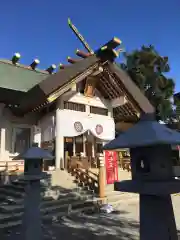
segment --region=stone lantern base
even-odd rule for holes
[[[114,190],[119,191],[136,193],[140,193],[140,240],[147,240],[178,240],[176,225],[174,215],[171,197],[170,194],[180,192],[180,181],[176,180],[159,182],[145,181],[143,182],[135,180],[126,180],[128,181],[116,182],[114,185]]]

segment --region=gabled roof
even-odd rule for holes
[[[98,75],[97,80],[97,84],[96,88],[103,93],[103,96],[111,100],[121,96],[125,95],[127,99],[127,103],[121,106],[114,109],[114,114],[118,120],[123,120],[134,121],[138,119],[137,113],[150,113],[154,112],[154,109],[147,99],[140,90],[125,72],[119,68],[116,64],[104,59],[103,60],[95,55],[92,55],[80,61],[69,66],[55,74],[50,76],[34,87],[29,91],[26,98],[22,102],[20,106],[23,110],[27,109],[27,105],[31,109],[38,107],[40,104],[42,107],[46,104],[49,97],[53,94],[55,95],[55,99],[63,93],[69,89],[72,83],[76,83],[82,80],[95,71],[101,66],[103,67],[104,71]],[[38,98],[32,97],[34,96],[38,96]]]
[[[12,100],[12,104],[17,104],[15,111],[26,114],[25,113],[32,111],[40,110],[51,102],[56,100],[61,95],[70,89],[74,83],[77,83],[83,80],[87,77],[95,72],[101,67],[103,68],[103,72],[98,74],[96,77],[96,87],[106,99],[112,100],[124,95],[128,101],[124,105],[114,108],[115,121],[136,121],[138,118],[138,113],[150,113],[154,112],[154,109],[147,99],[140,90],[125,72],[118,67],[114,62],[114,59],[116,55],[114,49],[104,49],[100,48],[95,54],[84,56],[84,58],[77,61],[54,74],[49,74],[45,71],[39,71],[30,69],[30,67],[23,67],[20,65],[14,65],[7,61],[0,61],[0,102],[4,101],[6,103]],[[9,98],[2,93],[10,90]],[[17,94],[21,92],[23,94]]]
[[[4,60],[0,60],[0,88],[1,88],[18,91],[26,92],[46,78],[47,78],[48,72],[44,71],[40,71],[31,69],[30,67],[26,67],[18,63],[15,65],[10,61]]]
[[[110,63],[109,67],[111,71],[119,80],[118,79],[119,86],[123,87],[123,89],[125,92],[129,100],[135,104],[137,104],[140,109],[145,113],[152,113],[154,112],[154,108],[149,101],[145,96],[140,90],[137,86],[127,74],[127,73],[114,63]]]
[[[77,79],[75,80],[76,76],[78,79],[82,73],[84,75],[85,72],[90,70],[95,67],[99,60],[95,55],[93,55],[74,64],[70,65],[64,69],[62,69],[58,72],[52,75],[50,75],[45,79],[41,82],[28,91],[25,99],[23,99],[20,105],[20,108],[24,111],[28,108],[32,110],[34,108],[38,106],[47,102],[47,99],[49,95],[59,89],[63,89],[67,84],[69,85],[79,80]],[[89,75],[91,74],[91,70],[90,72],[86,74]],[[37,98],[35,97],[33,96],[37,96]]]

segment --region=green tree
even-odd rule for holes
[[[132,79],[137,85],[155,108],[156,110],[156,116],[157,120],[168,121],[171,117],[173,110],[172,98],[174,93],[175,84],[172,78],[168,78],[166,74],[170,71],[170,67],[168,61],[168,57],[164,57],[159,55],[159,54],[152,45],[147,47],[143,45],[140,50],[136,50],[130,53],[125,53],[125,63],[121,64],[121,68],[127,71],[127,72]]]
[[[174,99],[174,106],[175,104],[174,113],[174,118],[173,120],[175,121],[172,121],[172,125],[176,126],[175,127],[175,129],[180,130],[180,98],[179,93],[177,94],[175,94]]]

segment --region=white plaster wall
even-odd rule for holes
[[[108,109],[109,116],[113,117],[113,110],[109,101],[103,98],[100,93],[96,90],[96,95],[93,97],[87,97],[82,94],[78,93],[74,94],[74,95],[69,97],[69,96],[65,94],[61,99],[63,99],[60,101],[67,101],[77,103],[84,104],[88,106],[93,106],[97,107],[104,108]]]
[[[33,141],[34,143],[38,143],[38,146],[41,147],[41,128],[39,126],[35,126],[34,124],[33,129]]]
[[[31,143],[33,140],[33,126],[35,125],[36,121],[36,117],[32,115],[28,115],[22,118],[15,117],[9,109],[4,108],[2,111],[2,113],[0,121],[0,136],[1,140],[0,155],[0,161],[7,161],[12,160],[13,157],[18,155],[13,152],[13,127],[26,127],[31,128]]]
[[[102,98],[98,92],[94,98],[85,97],[84,95],[78,93],[70,97],[66,95],[62,96],[58,101],[57,107],[59,108],[60,124],[59,128],[61,132],[61,136],[68,136],[69,126],[75,123],[74,121],[86,122],[87,129],[89,123],[97,123],[103,125],[104,131],[107,129],[111,130],[112,135],[108,137],[110,138],[114,135],[114,122],[112,117],[112,109],[108,101]],[[0,160],[7,161],[12,159],[16,155],[13,151],[12,145],[13,135],[13,127],[17,126],[20,127],[31,127],[31,142],[35,141],[39,143],[43,141],[50,141],[56,137],[56,115],[58,114],[52,113],[47,115],[41,119],[37,125],[36,119],[37,119],[36,115],[28,115],[22,118],[18,118],[13,115],[12,112],[5,108],[2,108],[1,114],[0,125],[0,142],[1,146],[0,151]],[[87,112],[85,113],[67,110],[63,110],[61,105],[63,100],[72,102],[81,103],[87,105]],[[104,108],[108,108],[109,116],[104,116],[93,114],[89,114],[89,110],[88,106],[95,106]]]
[[[55,134],[56,138],[56,168],[60,168],[60,166],[63,166],[64,152],[64,145],[63,136],[75,136],[79,135],[88,130],[94,131],[92,132],[96,136],[95,129],[96,124],[101,124],[103,127],[103,134],[97,136],[103,139],[105,135],[107,140],[114,139],[115,131],[114,120],[112,117],[112,109],[108,102],[100,96],[100,94],[96,91],[96,96],[92,98],[86,97],[82,94],[77,93],[72,95],[68,94],[65,94],[59,98],[57,102],[56,119],[56,130]],[[63,109],[63,101],[66,101],[78,103],[86,105],[86,112],[80,112]],[[90,106],[94,106],[108,109],[108,116],[97,115],[95,114],[90,114]],[[77,120],[82,123],[84,128],[82,132],[78,133],[75,131],[74,124]]]
[[[112,117],[111,118],[112,113],[112,109],[109,105],[108,101],[104,100],[104,99],[97,96],[93,98],[86,97],[82,94],[77,93],[70,97],[70,96],[65,94],[65,95],[58,99],[57,109],[58,107],[60,112],[59,112],[61,120],[60,119],[61,125],[60,123],[61,135],[63,136],[67,136],[69,135],[68,131],[71,131],[71,135],[72,134],[71,127],[74,123],[75,121],[86,122],[86,125],[89,130],[88,124],[92,125],[92,122],[106,126],[104,130],[106,132],[108,128],[112,133],[113,134],[107,138],[111,139],[113,135],[114,137],[114,121]],[[41,131],[41,141],[49,141],[53,140],[56,136],[56,113],[54,112],[55,113],[48,114],[40,120],[38,126],[40,127]],[[95,114],[89,114],[89,111],[87,107],[87,112],[83,112],[73,111],[64,109],[60,109],[62,108],[63,101],[75,102],[76,103],[84,104],[88,106],[94,106],[103,108],[107,108],[109,113],[108,116],[104,116]],[[76,134],[75,132],[74,137]],[[73,129],[74,131],[74,126]]]
[[[75,94],[75,95],[68,99],[68,101],[78,103],[94,106],[105,108],[109,107],[108,106],[108,102],[102,98],[98,97],[100,96],[91,97],[87,97],[82,94],[78,93]]]
[[[56,168],[60,168],[61,163],[63,163],[64,155],[64,144],[63,137],[71,137],[75,136],[80,135],[89,130],[94,134],[92,135],[94,135],[102,140],[108,141],[114,139],[115,135],[115,128],[114,119],[108,116],[104,116],[93,114],[91,114],[87,112],[77,112],[75,111],[58,109],[56,113],[56,118],[57,116],[56,123],[56,146]],[[74,123],[77,122],[81,122],[83,126],[83,128],[82,132],[77,132],[75,128],[74,127]],[[101,124],[103,128],[103,132],[101,134],[97,135],[95,128],[97,124]]]
[[[48,141],[50,141],[54,139],[55,137],[55,113],[50,113],[52,114],[49,114],[42,118],[39,122],[38,126],[40,127],[41,131],[41,142]]]

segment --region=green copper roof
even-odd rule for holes
[[[49,75],[48,73],[44,71],[32,70],[25,66],[19,64],[15,65],[10,62],[12,61],[0,60],[0,88],[3,88],[15,90],[19,91],[26,92],[37,84],[41,82],[43,80]]]

